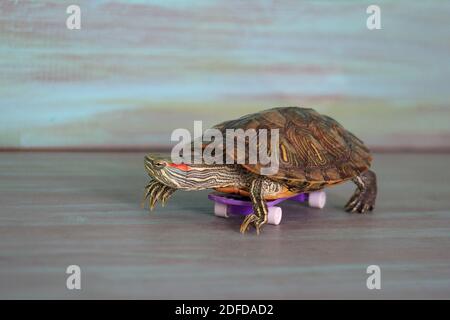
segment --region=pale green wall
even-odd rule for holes
[[[192,128],[192,120],[205,120],[205,126],[243,114],[274,106],[293,105],[313,107],[336,118],[372,146],[450,147],[450,62],[450,6],[448,1],[231,1],[227,0],[215,1],[4,1],[0,2],[0,147],[128,145],[151,146],[170,144],[170,132],[177,127]],[[80,4],[82,12],[82,30],[72,31],[65,28],[66,7],[72,3]],[[369,31],[366,27],[366,7],[373,3],[380,5],[382,12],[382,30]]]

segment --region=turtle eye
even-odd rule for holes
[[[155,167],[158,168],[162,168],[166,166],[166,163],[163,161],[155,161],[154,164]]]

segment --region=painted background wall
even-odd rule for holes
[[[176,127],[192,128],[194,120],[204,120],[205,127],[220,121],[268,107],[294,105],[313,107],[334,117],[372,146],[391,147],[450,147],[450,1],[324,1],[304,2],[296,0],[274,1],[235,1],[231,0],[173,1],[102,0],[94,1],[17,1],[0,0],[0,147],[121,146],[158,146],[170,144],[170,134]],[[366,27],[366,7],[373,2],[381,7],[382,30],[369,31]],[[67,30],[66,25],[66,7],[71,4],[81,5],[82,30]]]

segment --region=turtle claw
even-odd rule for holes
[[[365,213],[374,209],[376,199],[377,191],[376,175],[370,170],[363,173],[359,176],[354,179],[354,181],[358,188],[345,206],[345,210],[349,212]]]
[[[141,207],[144,208],[145,206],[145,201],[150,195],[157,182],[155,181],[150,181],[150,183],[144,187],[145,191],[143,198],[141,202]]]
[[[373,210],[374,206],[375,200],[372,195],[372,193],[368,192],[365,190],[361,191],[357,190],[350,200],[348,202],[345,207],[346,212],[357,213],[363,213],[368,212]]]
[[[253,226],[256,230],[258,236],[260,233],[261,227],[267,222],[261,218],[256,215],[256,214],[253,213],[246,216],[242,224],[241,223],[240,231],[243,235],[244,234],[249,230],[250,226]]]
[[[153,211],[156,205],[157,201],[158,201],[164,206],[168,199],[173,193],[176,190],[159,182],[155,181],[151,181],[145,188],[146,190],[142,204],[143,208],[145,205],[145,199],[149,198],[148,202],[150,211]]]
[[[360,195],[360,191],[358,190],[355,191],[355,192],[349,200],[345,206],[345,210],[349,212],[353,211],[352,210],[355,206],[358,200]]]

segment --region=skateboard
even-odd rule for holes
[[[208,195],[208,198],[214,202],[214,214],[219,217],[227,218],[231,215],[247,215],[253,212],[252,204],[249,198],[237,195],[213,192]],[[326,201],[326,195],[324,191],[315,191],[317,192],[305,193],[301,193],[294,196],[267,201],[268,213],[268,223],[274,225],[280,225],[282,218],[282,209],[276,205],[286,200],[290,200],[303,203],[307,202],[310,207],[317,208],[324,208]]]

